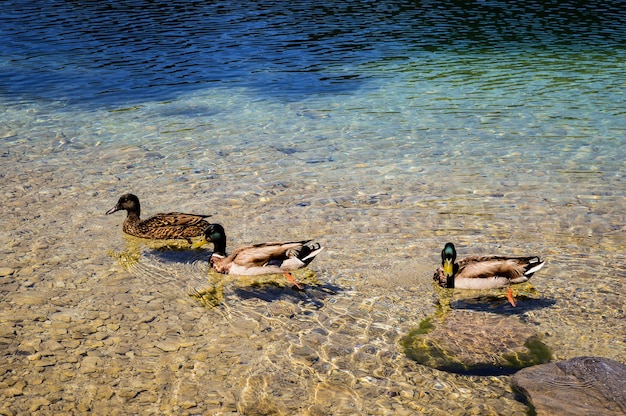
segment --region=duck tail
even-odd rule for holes
[[[534,273],[538,271],[545,265],[545,261],[540,261],[542,260],[538,257],[534,257],[536,258],[531,259],[528,264],[524,273],[524,275],[529,277],[533,275]]]
[[[318,243],[312,242],[308,242],[303,245],[298,254],[297,257],[299,260],[306,264],[309,264],[324,248]]]

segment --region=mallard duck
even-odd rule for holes
[[[116,205],[105,213],[108,215],[120,210],[127,210],[127,216],[123,224],[123,231],[127,234],[142,238],[157,239],[185,239],[191,244],[191,237],[201,236],[209,223],[203,219],[212,215],[201,215],[176,212],[164,213],[156,214],[144,220],[140,220],[140,203],[138,197],[132,194],[124,194],[119,199]]]
[[[213,242],[214,250],[209,261],[214,270],[220,273],[246,276],[253,275],[276,274],[284,274],[298,289],[302,289],[289,272],[302,268],[309,264],[323,249],[321,245],[310,240],[291,242],[270,242],[244,246],[237,249],[229,255],[226,254],[226,236],[223,226],[219,224],[210,224],[204,232],[204,239],[193,244],[191,248],[197,248],[209,242]]]
[[[467,257],[456,262],[457,253],[454,244],[448,242],[442,251],[442,267],[438,268],[434,275],[434,279],[441,287],[448,288],[471,289],[485,289],[508,288],[507,297],[512,306],[516,306],[510,285],[528,281],[534,273],[540,270],[546,264],[537,256],[516,257],[502,256],[477,256]]]

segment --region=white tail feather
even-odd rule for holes
[[[531,275],[534,273],[538,271],[544,266],[545,262],[546,261],[543,261],[525,272],[524,275],[529,276],[527,275]]]
[[[308,255],[302,259],[300,259],[304,262],[309,259],[312,258],[313,258],[318,254],[324,249],[324,247],[320,247],[319,249],[313,251]]]

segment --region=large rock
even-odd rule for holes
[[[569,360],[540,365],[524,369],[515,374],[512,379],[513,387],[526,396],[538,415],[584,415],[621,416],[626,415],[626,365],[610,359],[594,357],[578,357]]]
[[[525,367],[550,362],[552,354],[533,328],[514,317],[481,312],[458,310],[452,310],[443,316],[424,319],[418,328],[403,338],[401,342],[408,357],[421,364],[441,370],[465,374],[490,375],[509,374]]]

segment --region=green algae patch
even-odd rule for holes
[[[131,268],[141,262],[140,261],[142,256],[142,249],[146,248],[154,250],[161,250],[165,249],[172,250],[189,250],[189,243],[184,240],[154,240],[135,237],[124,233],[123,238],[125,242],[125,249],[120,251],[112,250],[108,250],[107,254],[118,262],[119,265],[126,269]]]
[[[433,318],[428,317],[421,321],[419,325],[416,329],[410,331],[408,335],[402,338],[401,343],[405,348],[408,341],[409,343],[411,339],[418,335],[428,334],[427,333],[434,329],[434,325],[432,322]]]
[[[512,354],[504,354],[503,358],[510,363],[512,367],[520,368],[547,363],[553,359],[552,353],[546,344],[543,343],[538,337],[532,337],[527,340],[524,345],[528,351],[524,352],[524,351]]]
[[[290,288],[294,286],[292,282],[288,280],[284,274],[272,274],[247,276],[222,274],[210,269],[207,276],[207,282],[199,287],[188,290],[188,295],[196,300],[202,305],[210,309],[222,305],[229,294],[233,300],[237,299],[236,293],[240,294],[246,291],[246,296],[254,296],[255,293],[262,294],[267,298],[271,298],[267,289],[274,287],[284,293],[286,288]],[[290,273],[300,286],[315,287],[321,285],[315,273],[309,269],[301,269]]]

